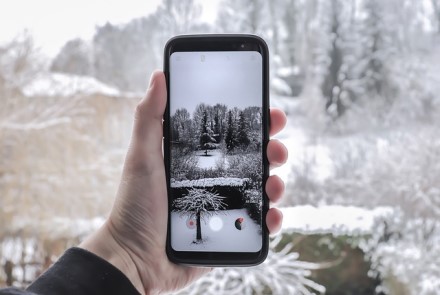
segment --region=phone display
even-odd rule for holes
[[[265,157],[265,146],[267,134],[267,111],[265,88],[265,58],[258,45],[246,47],[238,42],[232,49],[227,46],[211,47],[196,46],[170,52],[168,59],[168,123],[165,127],[166,139],[166,152],[169,204],[169,248],[176,253],[223,253],[225,258],[230,254],[251,253],[260,255],[267,238],[264,220],[266,208],[264,185],[267,174],[267,161]]]

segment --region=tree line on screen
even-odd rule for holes
[[[171,137],[173,145],[190,148],[192,150],[205,150],[206,156],[209,150],[220,148],[224,148],[229,153],[236,151],[257,151],[261,149],[262,116],[260,107],[248,107],[244,109],[240,109],[236,107],[230,108],[223,104],[218,104],[211,106],[203,103],[196,106],[192,116],[186,108],[177,109],[171,118]]]

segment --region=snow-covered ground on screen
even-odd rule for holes
[[[58,73],[42,73],[25,86],[22,90],[25,95],[30,97],[35,96],[69,96],[77,94],[101,94],[111,96],[118,96],[122,93],[117,89],[111,86],[105,84],[92,77]]]
[[[391,218],[395,211],[390,207],[379,207],[372,209],[368,209],[351,206],[343,206],[335,205],[316,207],[306,205],[304,206],[298,206],[281,208],[283,215],[283,220],[282,233],[290,233],[292,232],[306,234],[326,234],[358,236],[371,233],[378,220],[382,219]]]
[[[208,169],[215,168],[224,160],[227,168],[228,163],[226,158],[221,150],[209,150],[206,156],[204,149],[199,151],[195,152],[195,156],[197,157],[198,161],[198,167],[204,169]]]
[[[255,252],[261,249],[261,235],[259,227],[249,216],[246,209],[236,209],[234,210],[224,210],[212,216],[201,222],[201,230],[203,243],[193,243],[196,239],[196,227],[187,227],[187,221],[188,217],[175,212],[171,214],[172,246],[175,250],[196,251],[220,251],[251,252]],[[243,228],[240,230],[235,227],[235,223],[238,218],[244,218]]]

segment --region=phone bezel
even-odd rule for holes
[[[259,264],[263,262],[267,256],[269,239],[266,221],[266,215],[269,208],[269,201],[265,191],[266,182],[269,175],[269,165],[266,152],[269,139],[269,55],[267,45],[263,39],[257,36],[240,34],[236,35],[211,35],[187,35],[177,36],[169,40],[166,45],[164,51],[164,72],[167,84],[167,102],[163,125],[164,137],[164,158],[166,174],[167,188],[169,192],[170,184],[170,140],[169,79],[169,60],[172,53],[182,51],[258,51],[262,56],[263,86],[262,84],[263,101],[262,105],[263,143],[262,155],[263,159],[263,181],[262,185],[263,191],[262,218],[262,247],[260,251],[256,252],[216,252],[194,251],[176,251],[171,247],[170,230],[170,210],[168,210],[168,220],[167,233],[166,252],[170,261],[176,263],[188,265],[219,266],[250,266]],[[168,208],[171,208],[171,198],[168,194]]]

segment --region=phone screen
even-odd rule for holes
[[[170,130],[170,182],[171,209],[170,228],[171,246],[176,251],[241,252],[256,252],[262,249],[263,161],[263,128],[262,117],[263,95],[263,62],[261,54],[256,51],[219,51],[193,52],[175,52],[171,54],[169,72],[170,86],[169,90]]]

